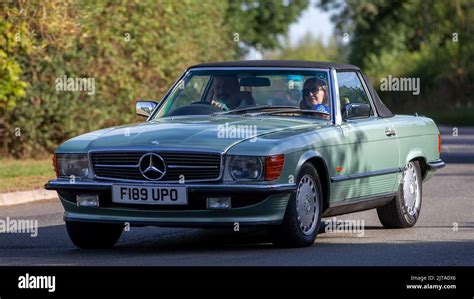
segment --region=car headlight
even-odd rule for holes
[[[235,180],[258,180],[262,178],[263,170],[263,163],[261,157],[247,156],[229,156],[226,163],[228,171],[231,177]]]
[[[73,176],[76,178],[92,178],[92,173],[89,167],[89,160],[87,154],[56,154],[56,165],[57,175],[60,177],[69,177]]]

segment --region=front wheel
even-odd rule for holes
[[[406,228],[414,226],[418,219],[420,214],[422,198],[422,180],[419,162],[415,161],[410,161],[406,166],[403,172],[398,192],[396,198],[386,205],[377,209],[377,213],[380,221],[385,228]]]
[[[74,245],[83,249],[91,249],[108,248],[113,247],[120,237],[122,233],[124,226],[120,224],[96,223],[76,222],[66,221],[66,227],[70,238]]]
[[[311,246],[314,242],[318,233],[321,219],[322,201],[322,196],[320,180],[316,170],[312,164],[308,163],[303,165],[297,181],[298,183],[296,193],[290,197],[282,224],[276,227],[271,228],[270,232],[273,244],[277,246],[288,247],[304,247]]]

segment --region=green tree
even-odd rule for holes
[[[246,47],[253,47],[260,51],[267,49],[273,49],[280,46],[279,37],[284,36],[287,32],[290,24],[294,22],[309,5],[309,0],[230,0],[226,15],[226,20],[229,24],[233,38],[237,38]],[[245,49],[241,47],[240,56],[244,53]]]
[[[17,105],[9,111],[2,108],[0,114],[4,127],[2,140],[12,155],[37,155],[51,150],[67,138],[96,129],[135,121],[133,109],[136,98],[158,99],[183,70],[189,65],[211,60],[225,60],[234,56],[235,44],[229,36],[224,17],[228,5],[224,2],[183,0],[178,2],[170,0],[156,1],[145,1],[85,2],[76,1],[56,2],[10,2],[1,4],[2,35],[11,39],[21,27],[25,29],[21,37],[23,48],[15,47],[7,53],[7,58],[20,78],[12,81],[25,90],[24,97],[19,93],[11,97]],[[70,91],[66,92],[56,90],[56,79],[64,77],[72,78],[93,78],[95,82],[95,94],[89,95],[85,92]]]
[[[453,107],[472,105],[474,70],[474,37],[472,31],[474,7],[471,0],[440,1],[436,0],[409,0],[405,1],[371,0],[358,1],[320,0],[319,6],[332,13],[338,36],[348,35],[350,52],[349,61],[363,68],[368,75],[376,82],[381,78],[390,75],[400,77],[420,77],[422,94],[418,97],[394,93],[386,94],[386,98],[392,97],[397,104],[391,107],[397,109],[403,106],[412,107],[419,105],[427,109],[449,109]]]
[[[240,56],[239,45],[252,46],[262,49],[277,47],[278,37],[285,34],[289,26],[307,6],[309,0],[213,1],[180,0],[80,1],[76,0],[56,1],[13,1],[0,2],[0,141],[0,152],[16,156],[39,155],[52,150],[61,142],[73,136],[101,128],[137,121],[134,115],[134,101],[139,98],[159,100],[170,85],[186,67],[197,63],[232,59]],[[56,89],[56,79],[65,77],[95,79],[95,94],[78,91],[62,91]],[[241,43],[236,43],[234,33],[239,33]]]

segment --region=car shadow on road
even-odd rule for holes
[[[232,229],[168,228],[146,227],[142,227],[138,228],[132,227],[130,231],[124,231],[118,243],[113,249],[103,250],[77,250],[81,252],[104,251],[116,250],[120,251],[135,250],[147,251],[166,250],[186,250],[190,249],[194,250],[221,249],[227,248],[231,249],[260,248],[264,249],[272,247],[271,240],[265,228],[242,228],[239,232]],[[37,236],[32,236],[32,233],[0,233],[0,256],[2,256],[2,251],[6,249],[39,249],[50,248],[63,249],[75,251],[76,247],[72,243],[69,238],[64,224],[54,226],[40,227]],[[416,225],[413,229],[453,229],[453,226],[426,226]],[[474,229],[474,222],[458,223],[456,229]],[[365,226],[363,230],[370,231],[386,230],[381,226]],[[332,235],[325,232],[325,223],[323,222],[319,231],[319,236]],[[341,238],[351,234],[341,235],[337,237]],[[322,238],[318,238],[317,243]]]
[[[37,237],[32,237],[26,234],[0,234],[0,265],[127,265],[131,266],[148,265],[238,265],[358,265],[407,265],[414,262],[423,265],[474,265],[474,258],[471,253],[474,248],[474,240],[429,241],[396,239],[382,242],[374,238],[369,239],[343,235],[320,234],[313,246],[305,248],[285,249],[273,247],[264,229],[244,229],[239,232],[220,229],[192,229],[134,228],[129,232],[125,232],[114,248],[99,250],[82,250],[75,247],[69,239],[64,225],[41,227]],[[369,230],[378,230],[383,228],[375,226],[365,228]],[[460,225],[472,228],[472,223],[460,223]]]

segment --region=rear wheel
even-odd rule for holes
[[[410,161],[406,166],[403,172],[398,192],[396,198],[386,205],[377,209],[377,213],[380,221],[385,228],[406,228],[414,226],[418,219],[420,214],[422,198],[422,183],[421,172],[419,162],[415,161]]]
[[[297,181],[297,191],[290,197],[282,224],[276,227],[271,228],[270,232],[274,245],[285,247],[304,247],[311,246],[314,242],[318,233],[321,219],[322,199],[321,187],[319,177],[316,170],[312,164],[306,163],[302,168]]]
[[[120,237],[123,230],[124,226],[120,224],[94,223],[78,222],[66,221],[66,227],[70,238],[74,245],[80,248],[87,249],[109,248],[114,246]]]

